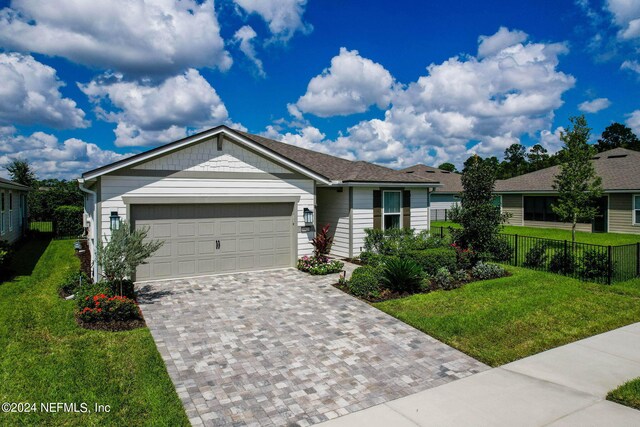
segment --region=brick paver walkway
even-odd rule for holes
[[[310,425],[446,383],[488,369],[485,365],[358,300],[330,286],[338,276],[314,277],[292,269],[269,272],[248,273],[142,284],[140,305],[158,348],[193,425]]]

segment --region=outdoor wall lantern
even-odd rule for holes
[[[303,213],[304,222],[307,224],[312,224],[313,222],[313,211],[312,211],[308,208],[304,208]]]
[[[120,227],[121,222],[121,218],[119,216],[117,211],[112,211],[110,217],[110,229],[113,230],[118,230]]]

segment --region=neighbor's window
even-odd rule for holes
[[[400,228],[401,224],[401,191],[383,191],[383,209],[384,229]]]
[[[557,202],[557,197],[551,196],[524,196],[524,220],[535,221],[558,222],[559,220],[558,216],[553,212],[552,205]]]
[[[635,195],[634,198],[634,213],[633,215],[634,225],[640,225],[640,195]]]

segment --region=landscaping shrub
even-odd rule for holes
[[[523,266],[529,268],[538,268],[542,267],[546,263],[547,257],[547,245],[543,242],[532,247],[526,255],[524,261]]]
[[[110,287],[112,295],[116,295],[125,296],[125,297],[135,299],[135,295],[134,282],[126,278],[125,280],[113,282],[109,282]]]
[[[382,268],[382,282],[384,287],[392,291],[402,293],[406,292],[413,293],[419,291],[423,275],[422,268],[416,262],[409,258],[394,258],[389,259]]]
[[[340,272],[345,264],[337,260],[330,261],[326,256],[314,257],[305,256],[299,259],[298,258],[297,268],[302,271],[307,272],[313,275],[325,275]]]
[[[91,281],[88,276],[84,273],[80,271],[70,271],[65,277],[62,282],[59,289],[60,293],[64,296],[70,295],[74,295],[77,289],[85,284],[90,283]]]
[[[506,272],[502,266],[496,264],[490,263],[479,262],[473,267],[471,271],[471,275],[475,278],[481,280],[485,280],[497,278],[505,276]]]
[[[364,252],[370,252],[380,254],[384,254],[386,250],[384,244],[385,238],[383,230],[379,229],[365,229],[364,248]]]
[[[8,242],[4,241],[0,241],[0,279],[7,275],[11,257],[12,255],[12,246]]]
[[[105,281],[94,283],[86,283],[82,285],[77,287],[75,293],[75,299],[78,309],[82,310],[86,307],[88,307],[92,304],[90,300],[93,296],[103,294],[110,296],[114,295],[111,284]]]
[[[366,229],[365,232],[364,246],[365,252],[370,252],[385,255],[395,255],[402,256],[410,251],[422,250],[446,246],[446,240],[437,236],[430,236],[429,232],[425,230],[418,233],[413,229],[391,229],[383,231],[378,229]]]
[[[137,320],[141,319],[141,314],[139,308],[134,300],[128,298],[123,296],[112,296],[110,297],[105,294],[98,294],[93,296],[87,296],[85,299],[85,306],[77,312],[78,318],[82,321],[87,323],[121,321]]]
[[[330,224],[326,224],[316,235],[312,240],[311,243],[314,248],[314,258],[319,258],[324,257],[329,254],[333,241],[333,237],[329,235]]]
[[[602,252],[592,249],[584,252],[583,259],[583,263],[581,270],[582,277],[588,280],[599,279],[604,279],[608,277],[610,270],[614,272],[614,266],[609,267],[608,262],[608,257],[607,253]]]
[[[380,279],[381,273],[379,269],[371,266],[361,266],[354,270],[348,283],[348,289],[351,294],[368,299],[378,298],[380,294]]]
[[[359,256],[360,260],[366,265],[377,267],[383,265],[388,257],[388,256],[372,252],[362,252]]]
[[[434,275],[440,268],[444,267],[451,271],[456,269],[457,260],[455,251],[448,248],[434,248],[418,251],[411,251],[407,253],[407,256],[416,262],[424,272],[430,275]]]
[[[554,273],[569,275],[576,271],[576,262],[574,257],[571,251],[567,251],[565,255],[565,250],[557,250],[553,255],[550,260],[549,266],[549,270]]]
[[[445,267],[440,267],[431,279],[432,289],[436,290],[440,289],[445,290],[449,290],[453,289],[457,287],[455,283],[452,275],[450,271]]]
[[[59,206],[54,209],[53,214],[56,234],[63,236],[81,236],[84,232],[82,220],[84,209],[80,206]]]
[[[494,241],[490,248],[490,253],[492,259],[498,262],[506,262],[512,259],[513,250],[511,246],[507,240],[498,236]]]
[[[467,270],[458,270],[451,273],[452,280],[455,282],[461,283],[465,283],[469,281],[470,280],[470,276]]]

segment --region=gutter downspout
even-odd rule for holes
[[[81,178],[78,181],[80,190],[92,196],[94,201],[94,217],[92,218],[93,240],[93,256],[97,258],[97,238],[98,240],[97,231],[97,222],[96,218],[98,214],[97,209],[97,193],[94,191],[84,187],[85,180]],[[97,261],[95,258],[93,261],[93,280],[96,281],[98,280],[98,266]]]

